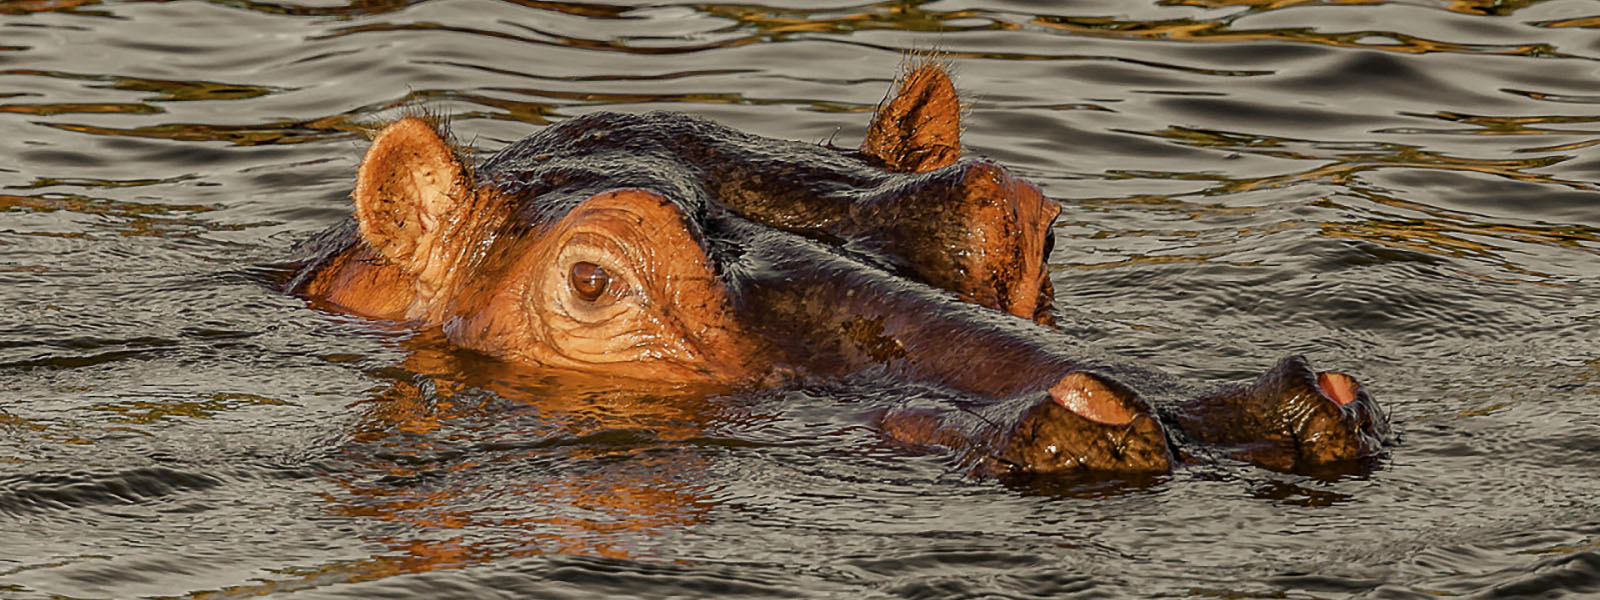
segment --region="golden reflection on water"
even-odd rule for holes
[[[60,80],[94,82],[88,87],[148,94],[141,102],[0,104],[0,113],[17,113],[44,116],[79,113],[128,114],[153,114],[166,112],[152,102],[225,101],[247,100],[290,90],[276,87],[197,80],[171,80],[31,69],[0,70],[0,76],[27,77],[42,77]],[[222,141],[244,146],[299,143],[352,135],[361,131],[361,126],[350,123],[353,114],[347,113],[300,121],[283,121],[252,125],[224,125],[181,123],[122,128],[66,123],[39,122],[41,126],[94,135],[165,139],[181,141]]]
[[[449,32],[542,46],[643,55],[673,55],[734,48],[761,43],[780,43],[804,35],[828,35],[833,42],[910,55],[927,52],[926,46],[901,48],[854,40],[844,36],[866,30],[949,32],[1019,29],[1019,25],[981,12],[968,10],[945,12],[924,11],[919,8],[920,3],[888,2],[872,6],[875,10],[831,16],[827,10],[800,10],[740,5],[696,5],[695,9],[704,14],[732,21],[737,25],[708,32],[712,35],[750,29],[756,33],[741,36],[733,35],[711,42],[662,44],[660,39],[637,39],[625,37],[602,39],[576,37],[539,29],[520,22],[506,23],[531,35],[520,35],[507,32],[426,22],[414,23],[374,23],[339,28],[310,39],[323,40],[360,34],[388,34],[410,31]],[[1226,76],[1264,75],[1269,71],[1196,68],[1118,56],[1095,56],[940,49],[940,57],[951,59],[967,58],[1024,61],[1039,60],[1107,60],[1180,71]],[[981,24],[962,25],[966,20],[981,20]]]
[[[1547,0],[1452,0],[1445,8],[1448,10],[1471,14],[1493,16],[1507,16],[1519,10]]]
[[[424,22],[395,24],[379,23],[346,27],[332,30],[328,33],[308,38],[312,40],[326,40],[361,34],[408,32],[412,31],[457,33],[529,44],[604,52],[615,52],[642,55],[671,55],[692,53],[708,50],[738,47],[765,41],[764,36],[748,36],[701,44],[662,46],[647,46],[631,45],[627,39],[610,39],[604,40],[566,36],[514,23],[510,25],[534,34],[540,37],[531,37],[504,32],[478,28],[463,27]]]
[[[1350,191],[1368,201],[1399,209],[1427,214],[1426,218],[1385,218],[1371,217],[1352,222],[1331,222],[1320,224],[1320,236],[1368,241],[1389,247],[1435,255],[1473,259],[1528,278],[1507,278],[1478,274],[1474,276],[1495,281],[1561,287],[1567,285],[1552,280],[1552,275],[1523,266],[1507,249],[1481,240],[1497,239],[1534,245],[1559,246],[1600,255],[1600,229],[1577,225],[1559,226],[1516,225],[1469,220],[1440,209],[1361,187],[1353,187]],[[1342,210],[1351,210],[1325,199],[1324,203]]]
[[[1081,35],[1169,41],[1236,42],[1280,41],[1399,52],[1416,54],[1440,52],[1547,57],[1567,57],[1548,44],[1534,43],[1511,46],[1502,45],[1458,44],[1387,31],[1360,31],[1325,33],[1306,28],[1234,30],[1229,23],[1234,15],[1213,20],[1205,20],[1188,18],[1153,21],[1122,20],[1106,17],[1041,16],[1034,18],[1034,24]]]
[[[1422,218],[1391,218],[1369,217],[1358,220],[1315,223],[1319,236],[1366,241],[1393,248],[1442,256],[1473,259],[1475,263],[1488,264],[1526,278],[1507,278],[1478,274],[1473,276],[1498,281],[1564,287],[1552,275],[1526,267],[1506,248],[1482,240],[1497,239],[1533,245],[1558,246],[1600,255],[1600,229],[1578,225],[1549,226],[1519,225],[1478,221],[1424,204],[1404,200],[1361,186],[1348,186],[1347,192],[1373,203],[1430,215]],[[1063,264],[1062,268],[1091,269],[1188,262],[1215,264],[1228,253],[1205,253],[1192,255],[1135,255],[1121,261],[1087,264]],[[1223,207],[1180,202],[1167,197],[1144,197],[1134,203],[1183,211],[1196,218],[1227,212],[1256,211],[1256,207]],[[1189,236],[1193,232],[1173,231],[1131,231],[1112,234],[1101,232],[1092,237],[1151,236],[1162,237]],[[1343,205],[1326,197],[1315,204],[1349,214],[1361,214],[1357,207]],[[1245,227],[1226,237],[1231,241],[1258,231]],[[1302,221],[1286,221],[1275,225],[1276,230],[1308,225]],[[1234,266],[1255,266],[1260,263],[1249,261],[1219,261]],[[1087,203],[1124,203],[1131,199],[1102,200]],[[1190,243],[1189,248],[1226,243]]]
[[[611,5],[599,3],[566,2],[543,0],[503,0],[509,3],[529,8],[594,19],[617,19],[626,18],[625,14],[636,9],[632,6],[618,5]]]
[[[1493,239],[1545,247],[1560,247],[1600,255],[1600,229],[1582,225],[1519,225],[1486,221],[1480,216],[1462,214],[1395,196],[1365,183],[1359,175],[1382,169],[1459,171],[1586,191],[1600,190],[1593,182],[1564,179],[1534,172],[1569,160],[1572,156],[1549,156],[1520,159],[1468,159],[1399,144],[1362,144],[1360,151],[1308,152],[1330,144],[1221,131],[1171,127],[1145,134],[1200,148],[1223,149],[1283,159],[1324,162],[1320,165],[1291,173],[1243,178],[1213,172],[1107,171],[1106,179],[1148,179],[1209,182],[1211,186],[1182,195],[1142,195],[1084,200],[1081,205],[1135,205],[1190,214],[1191,219],[1257,210],[1261,207],[1206,204],[1184,201],[1184,197],[1218,197],[1319,182],[1337,185],[1345,194],[1396,210],[1381,211],[1383,215],[1418,213],[1424,216],[1410,218],[1370,216],[1358,220],[1315,223],[1320,236],[1367,241],[1393,248],[1442,256],[1472,259],[1474,263],[1488,264],[1521,277],[1506,278],[1474,273],[1475,277],[1507,282],[1560,286],[1552,275],[1528,267]],[[1479,126],[1471,132],[1501,135],[1512,133],[1573,133],[1529,128],[1535,124],[1596,122],[1600,118],[1583,116],[1483,117],[1442,113],[1433,117]],[[1087,265],[1067,265],[1072,268],[1099,268],[1174,262],[1213,262],[1224,255],[1212,253],[1180,256],[1134,256],[1121,261]],[[1341,213],[1359,215],[1374,212],[1327,197],[1315,204]],[[1116,236],[1182,236],[1192,232],[1172,231],[1117,232]],[[1300,227],[1308,223],[1287,220],[1279,227]],[[1251,232],[1241,230],[1226,239],[1236,239]],[[1199,247],[1207,244],[1191,242],[1185,247]]]
[[[1531,99],[1544,101],[1555,102],[1583,104],[1593,104],[1600,103],[1600,97],[1594,96],[1578,96],[1562,94],[1554,94],[1510,88],[1500,90],[1506,93],[1520,95]]]
[[[533,556],[562,555],[630,559],[644,558],[630,540],[698,523],[712,506],[705,492],[667,474],[705,467],[655,456],[630,458],[630,469],[566,475],[494,491],[517,496],[505,504],[517,506],[520,517],[491,506],[476,510],[462,508],[462,496],[486,490],[447,489],[420,495],[412,491],[346,482],[344,493],[325,498],[337,515],[406,524],[416,537],[367,537],[385,549],[367,558],[329,562],[315,567],[276,569],[283,579],[189,594],[189,598],[252,597],[325,586],[381,580],[393,576],[463,568]],[[493,538],[474,534],[493,531]]]
[[[144,104],[120,104],[116,103],[94,104],[51,103],[53,104],[8,104],[0,105],[0,113],[14,113],[47,116],[61,114],[153,114],[163,112],[161,109]]]
[[[1398,168],[1467,171],[1532,183],[1553,184],[1581,190],[1595,190],[1597,186],[1587,182],[1568,180],[1526,171],[1550,166],[1565,161],[1568,157],[1547,157],[1519,160],[1474,159],[1455,157],[1411,147],[1403,147],[1392,153],[1358,153],[1340,157],[1336,162],[1293,173],[1256,178],[1234,179],[1223,178],[1224,184],[1202,192],[1207,195],[1227,194],[1280,187],[1311,181],[1324,181],[1347,186],[1355,183],[1357,175],[1374,170]]]
[[[1094,263],[1065,263],[1058,266],[1062,269],[1087,270],[1124,268],[1132,266],[1189,263],[1212,263],[1218,258],[1225,256],[1225,252],[1193,255],[1135,255],[1122,260]],[[1256,266],[1259,262],[1247,261],[1245,262],[1227,262],[1237,266]],[[1058,270],[1056,265],[1051,265],[1052,271]]]
[[[1414,211],[1429,215],[1424,221],[1449,223],[1447,229],[1478,235],[1504,238],[1530,244],[1559,246],[1580,250],[1586,249],[1584,244],[1600,242],[1600,230],[1580,225],[1548,226],[1514,225],[1478,222],[1457,214],[1425,204],[1404,199],[1364,188],[1353,188],[1352,192],[1371,202],[1407,211]]]
[[[336,17],[347,18],[396,12],[424,0],[353,0],[347,4],[331,6],[308,6],[288,3],[260,2],[249,0],[207,0],[213,4],[243,9],[266,14],[311,17]]]
[[[110,17],[110,12],[81,10],[82,7],[98,5],[101,0],[0,0],[0,15],[22,15],[45,12],[58,12],[92,16]]]
[[[94,135],[160,139],[190,142],[226,142],[239,146],[251,146],[305,143],[359,135],[368,128],[354,122],[351,113],[332,116],[302,121],[281,121],[251,125],[220,125],[183,123],[123,128],[64,123],[38,123],[43,126],[68,131]]]
[[[1365,144],[1361,151],[1341,152],[1326,156],[1278,150],[1291,144],[1307,145],[1307,141],[1179,127],[1170,127],[1164,130],[1144,134],[1192,146],[1214,148],[1235,148],[1240,152],[1287,159],[1332,161],[1326,164],[1291,173],[1251,178],[1237,178],[1208,173],[1179,173],[1137,172],[1153,178],[1209,180],[1219,184],[1197,193],[1206,196],[1230,194],[1281,187],[1314,181],[1324,181],[1341,185],[1352,185],[1359,174],[1380,169],[1402,168],[1473,172],[1525,182],[1555,185],[1580,190],[1596,190],[1600,188],[1591,182],[1563,179],[1530,171],[1551,166],[1570,160],[1572,156],[1551,156],[1522,159],[1478,159],[1458,157],[1401,144]],[[1533,119],[1559,120],[1563,117],[1529,117]]]
[[[1252,12],[1262,12],[1298,6],[1373,6],[1397,3],[1392,0],[1160,0],[1159,5],[1191,6],[1208,8],[1249,7]],[[1451,0],[1444,8],[1451,11],[1480,15],[1506,16],[1520,9],[1546,0]]]
[[[579,92],[530,88],[495,88],[491,91],[568,101],[564,104],[522,101],[454,90],[418,90],[392,101],[314,119],[239,125],[177,123],[124,128],[72,123],[37,123],[42,126],[89,135],[159,139],[188,142],[224,142],[240,146],[289,145],[364,135],[372,128],[364,116],[384,111],[444,101],[459,101],[499,110],[451,112],[453,119],[492,119],[545,125],[558,115],[559,107],[569,104],[598,105],[650,103],[675,103],[798,106],[810,111],[830,113],[865,113],[873,111],[875,105],[800,98],[755,98],[736,93],[657,93]],[[147,104],[60,104],[38,105],[0,105],[0,111],[46,115],[74,113],[156,113],[165,111]]]
[[[326,6],[316,6],[279,2],[264,2],[252,0],[206,0],[213,4],[243,9],[266,14],[305,17],[336,17],[344,19],[396,12],[428,0],[353,0],[345,4]],[[620,18],[635,7],[536,0],[502,0],[509,3],[535,9],[595,19],[613,19]]]
[[[885,30],[916,32],[948,32],[1011,30],[1019,29],[1017,24],[975,10],[933,11],[921,9],[922,2],[891,1],[871,5],[871,10],[832,16],[838,9],[788,9],[736,4],[712,4],[695,6],[695,10],[711,17],[735,21],[742,27],[754,29],[776,37],[798,33],[848,34],[860,31]]]
[[[720,31],[747,30],[755,33],[701,43],[655,45],[657,40],[595,39],[556,34],[519,23],[507,23],[532,35],[431,23],[371,23],[334,29],[313,39],[325,39],[364,33],[423,31],[461,33],[532,44],[594,51],[652,55],[688,53],[780,41],[793,34],[847,34],[867,30],[931,31],[1016,30],[1014,23],[973,10],[927,11],[914,2],[885,2],[841,14],[836,9],[780,9],[729,4],[695,5],[696,12],[736,24]],[[539,124],[548,123],[561,105],[549,102],[529,102],[458,90],[429,90],[409,93],[405,98],[318,118],[251,124],[172,123],[125,128],[73,123],[40,123],[48,127],[90,135],[147,138],[192,142],[220,141],[242,146],[294,144],[354,136],[365,126],[350,122],[360,116],[425,100],[455,100],[493,109],[458,113],[455,118],[483,118]],[[29,69],[0,70],[0,75],[45,77],[96,82],[100,88],[150,93],[142,102],[66,103],[17,103],[0,105],[0,112],[48,116],[66,114],[152,114],[165,112],[150,102],[246,100],[289,90],[265,86],[208,81],[169,80]],[[554,90],[538,88],[501,88],[494,91],[581,104],[684,103],[756,105],[793,105],[820,112],[855,113],[871,111],[872,105],[805,98],[757,98],[734,92],[697,92],[665,94]],[[269,13],[302,16],[350,16],[394,11],[414,3],[407,0],[357,2],[335,7],[308,7],[291,4],[214,0],[218,4]],[[1264,71],[1193,68],[1125,57],[979,52],[946,52],[947,57],[1016,60],[1104,60],[1221,76],[1265,75]],[[624,18],[631,7],[524,0],[515,4],[591,18]],[[1066,17],[1038,17],[1057,29],[1079,22],[1092,23],[1091,32],[1105,32],[1107,24]],[[14,1],[3,4],[13,10],[66,10],[79,4],[21,3]],[[1128,22],[1120,26],[1126,34],[1145,26]],[[1058,108],[1103,109],[1094,105],[1070,104]],[[839,39],[845,43],[877,48],[874,44]],[[1174,27],[1173,23],[1157,24],[1157,29]]]
[[[195,175],[184,175],[170,178],[118,180],[87,178],[69,178],[37,177],[28,185],[12,186],[18,189],[38,189],[61,186],[70,187],[103,188],[107,189],[141,187],[182,182],[197,179]],[[169,210],[183,210],[191,212],[202,212],[212,208],[199,205],[156,205]]]
[[[4,433],[6,446],[14,447],[21,446],[25,448],[34,443],[32,438],[42,441],[44,446],[55,444],[82,445],[91,445],[95,443],[92,438],[112,432],[142,433],[129,428],[118,426],[105,427],[66,423],[60,420],[51,421],[30,419],[9,414],[0,406],[0,433]],[[37,457],[13,456],[0,454],[0,464],[23,464],[36,461]],[[84,390],[60,390],[64,393]]]
[[[604,73],[574,75],[551,75],[519,70],[494,67],[489,65],[443,60],[426,61],[428,63],[481,71],[500,75],[538,80],[577,82],[616,81],[662,81],[726,75],[739,75],[759,73],[760,69],[742,68],[719,68],[673,71],[651,74]]]
[[[1535,125],[1585,124],[1600,122],[1600,116],[1546,115],[1507,117],[1475,115],[1442,111],[1429,115],[1410,113],[1401,113],[1408,116],[1423,117],[1476,126],[1477,129],[1454,131],[1410,130],[1401,130],[1405,132],[1444,133],[1463,133],[1481,135],[1600,135],[1600,131],[1542,128]],[[1525,94],[1539,100],[1537,93],[1530,92]],[[1386,133],[1394,130],[1380,130],[1376,133]]]
[[[1600,16],[1590,16],[1530,23],[1537,26],[1553,28],[1600,28]]]
[[[74,194],[49,193],[37,195],[14,195],[0,194],[0,215],[7,212],[28,213],[47,213],[63,211],[92,216],[108,217],[117,225],[112,229],[123,236],[174,236],[191,235],[194,229],[215,230],[237,230],[245,225],[222,225],[187,216],[212,211],[215,207],[200,205],[171,205],[125,202]],[[62,232],[22,231],[13,230],[8,233],[27,235],[86,238],[91,234],[79,224],[74,230]],[[40,182],[63,181],[43,179],[28,187],[44,187]],[[96,222],[93,228],[108,228],[108,222]]]
[[[1224,77],[1245,77],[1271,75],[1272,71],[1260,70],[1218,69],[1188,66],[1171,63],[1112,55],[1058,54],[1005,52],[993,50],[977,51],[966,51],[940,47],[937,55],[944,60],[970,59],[1006,61],[1098,61],[1122,63],[1163,70]],[[837,43],[905,55],[916,55],[928,49],[914,46],[895,46],[844,39],[836,39]]]
[[[259,97],[285,90],[273,87],[192,80],[173,80],[142,78],[113,75],[76,73],[58,71],[27,69],[0,69],[0,76],[46,77],[54,79],[99,82],[104,84],[91,87],[125,91],[146,92],[153,94],[147,101],[180,101],[235,100]]]
[[[30,196],[0,195],[0,211],[30,212],[37,213],[61,211],[68,211],[88,215],[96,215],[123,218],[133,218],[150,215],[167,215],[181,212],[192,213],[211,211],[214,207],[202,205],[167,205],[124,202],[78,195],[51,194]]]
[[[89,406],[86,410],[109,413],[117,415],[113,420],[133,424],[146,425],[178,417],[200,419],[209,418],[228,411],[254,406],[288,406],[290,402],[247,393],[216,393],[200,399],[148,400],[121,400]]]
[[[1157,4],[1167,6],[1188,6],[1214,9],[1218,8],[1247,7],[1253,12],[1264,12],[1298,6],[1359,5],[1380,5],[1386,3],[1390,0],[1161,0]]]
[[[386,549],[369,558],[279,571],[289,579],[194,594],[193,598],[254,596],[331,584],[370,581],[397,575],[458,568],[522,557],[553,554],[639,559],[651,553],[638,542],[696,524],[716,505],[710,491],[691,476],[710,467],[706,456],[682,449],[683,441],[702,436],[714,409],[706,399],[707,390],[670,388],[655,394],[618,391],[635,386],[576,373],[532,372],[454,350],[437,332],[424,332],[404,343],[411,353],[403,365],[385,371],[398,374],[359,406],[365,410],[344,456],[355,466],[327,476],[341,491],[325,495],[328,510],[338,515],[406,524],[405,533],[365,537]],[[572,463],[582,469],[544,469],[524,480],[498,480],[469,488],[408,486],[394,481],[441,479],[447,473],[551,460]],[[503,401],[492,406],[476,392],[484,390],[537,411],[544,434],[501,439],[489,430],[471,430],[470,422],[495,423],[505,418]],[[437,458],[440,443],[465,443],[471,447],[502,443],[507,449],[481,459]]]
[[[838,113],[870,113],[876,108],[875,104],[850,103],[794,98],[753,98],[737,93],[702,93],[656,94],[557,91],[526,88],[502,88],[503,91],[533,96],[567,100],[592,104],[672,103],[756,105],[786,105],[801,106],[817,112]]]
[[[479,111],[452,112],[449,116],[453,119],[475,119],[480,118],[510,121],[541,125],[548,124],[555,115],[558,105],[544,102],[526,102],[493,97],[488,95],[445,90],[418,90],[401,99],[384,105],[381,110],[385,110],[410,106],[422,106],[421,102],[460,101],[497,109],[501,112]]]

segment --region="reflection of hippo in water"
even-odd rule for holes
[[[337,227],[316,241],[322,251],[296,276],[292,290],[337,310],[438,328],[455,344],[510,362],[629,378],[643,387],[660,383],[756,384],[781,371],[827,376],[866,372],[897,381],[945,386],[965,399],[884,407],[879,425],[892,439],[970,449],[989,473],[1162,472],[1172,468],[1175,443],[1207,443],[1267,468],[1308,472],[1353,465],[1377,452],[1388,432],[1385,418],[1355,380],[1335,372],[1316,373],[1300,357],[1287,358],[1250,385],[1213,392],[1096,354],[1050,326],[1052,292],[1045,264],[1058,205],[992,162],[959,159],[959,104],[948,79],[938,67],[928,65],[906,76],[896,97],[879,111],[859,152],[758,137],[678,114],[596,114],[565,121],[511,145],[475,168],[466,168],[432,126],[412,117],[391,125],[378,135],[361,166],[354,194],[358,226]]]

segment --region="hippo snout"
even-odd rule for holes
[[[1173,467],[1173,456],[1164,431],[1145,405],[1124,388],[1088,373],[1076,372],[1067,375],[1051,388],[1045,398],[1034,400],[1001,438],[997,450],[992,455],[993,469],[1002,474],[1061,474],[1102,472],[1130,474],[1165,473]]]

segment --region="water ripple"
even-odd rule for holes
[[[7,597],[568,597],[619,596],[878,597],[1504,597],[1593,595],[1598,590],[1595,403],[1600,401],[1600,157],[1600,85],[1594,77],[1596,10],[1588,0],[1325,1],[1321,0],[1088,0],[1063,6],[1005,0],[661,3],[518,0],[215,0],[203,1],[0,0],[0,170],[0,412],[0,592]],[[639,389],[571,374],[511,370],[414,328],[321,311],[273,291],[291,246],[348,215],[351,183],[373,125],[408,111],[448,115],[462,143],[489,153],[550,123],[596,110],[681,110],[773,137],[856,145],[899,67],[935,51],[952,66],[962,95],[965,150],[1000,161],[1063,204],[1050,271],[1069,334],[1208,387],[1246,382],[1284,353],[1355,374],[1388,411],[1401,437],[1370,474],[1328,479],[1272,473],[1223,459],[1141,482],[999,482],[970,478],[957,452],[892,443],[873,427],[872,407],[913,397],[947,401],[946,391],[871,378],[792,382],[761,390]]]
[[[36,474],[0,478],[0,513],[16,516],[32,513],[52,511],[61,512],[89,506],[112,506],[160,501],[180,494],[202,492],[222,485],[222,481],[209,475],[182,471],[164,467],[149,467],[134,470],[114,472],[76,472],[62,475]]]

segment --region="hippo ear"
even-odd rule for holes
[[[365,241],[390,261],[413,275],[435,270],[427,267],[442,250],[440,243],[441,230],[452,210],[465,199],[470,189],[466,172],[450,148],[433,126],[420,118],[408,117],[386,127],[376,138],[361,164],[354,193],[355,209],[361,234]]]
[[[889,170],[905,172],[923,172],[954,164],[960,153],[960,104],[951,80],[939,64],[926,64],[901,77],[895,97],[878,110],[860,149],[862,153],[880,160]]]

